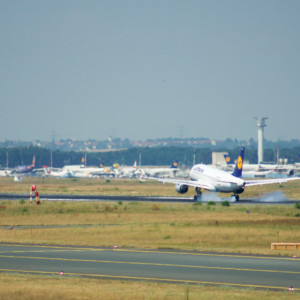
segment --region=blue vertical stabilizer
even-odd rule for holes
[[[241,150],[240,154],[237,159],[236,165],[233,173],[231,174],[234,176],[240,178],[242,175],[243,162],[245,149],[246,148],[242,147]]]

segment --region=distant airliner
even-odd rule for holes
[[[235,168],[232,174],[226,172],[203,164],[198,164],[193,166],[189,173],[190,180],[168,179],[152,177],[140,177],[143,179],[150,179],[159,181],[165,183],[171,183],[175,184],[175,188],[178,193],[183,194],[187,192],[189,187],[194,187],[197,194],[194,198],[197,200],[201,200],[202,193],[201,189],[208,190],[214,192],[233,193],[232,200],[239,201],[239,194],[244,192],[245,187],[250,186],[255,186],[267,184],[282,183],[287,181],[300,179],[300,178],[289,178],[254,180],[245,180],[241,178],[243,165],[245,147],[242,147],[236,163]]]
[[[136,173],[139,174],[141,174],[145,176],[156,177],[161,177],[166,176],[170,177],[170,176],[174,177],[175,174],[178,169],[178,160],[174,161],[170,167],[166,168],[144,168],[138,169]]]
[[[13,171],[13,173],[27,173],[32,172],[32,171],[35,167],[35,156],[33,156],[33,160],[31,165],[29,165],[17,166]]]

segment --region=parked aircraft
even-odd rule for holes
[[[102,167],[82,167],[84,168],[74,169],[69,169],[74,173],[76,177],[85,178],[83,177],[88,177],[105,176],[110,176],[110,170],[106,168]]]
[[[176,172],[178,169],[178,161],[174,161],[172,165],[168,168],[144,168],[138,169],[136,173],[138,174],[142,174],[143,176],[158,177],[175,177],[176,173]]]
[[[10,169],[0,169],[0,177],[9,176],[11,174],[12,170]]]
[[[114,171],[117,175],[118,177],[123,178],[135,178],[137,175],[137,162],[135,159],[133,166],[129,167],[124,166],[124,167],[116,165],[116,169],[115,166],[114,164]]]
[[[300,168],[298,164],[269,164],[263,163],[265,164],[243,164],[243,178],[261,178],[265,177],[272,178],[277,178],[281,177],[283,178],[293,176],[300,173]],[[233,169],[235,165],[231,163],[230,158],[228,155],[224,155],[225,160],[229,169]]]
[[[63,178],[75,178],[75,177],[74,173],[70,170],[66,168],[48,168],[48,166],[44,166],[44,172],[45,172],[44,176],[48,177]]]
[[[82,158],[81,163],[81,165],[67,165],[62,168],[50,168],[47,166],[43,166],[44,176],[48,177],[65,178],[90,178],[102,176],[114,176],[114,174],[110,174],[110,170],[104,167],[102,163],[101,162],[100,167],[86,167],[85,164],[85,160],[86,159]],[[37,169],[35,170],[39,170],[41,169]]]
[[[189,176],[191,180],[166,179],[151,177],[142,177],[142,179],[150,179],[159,181],[165,183],[171,183],[175,184],[175,188],[178,193],[183,194],[188,191],[189,187],[194,187],[197,194],[194,200],[201,200],[202,193],[201,189],[208,190],[214,192],[233,193],[232,200],[239,201],[239,194],[243,193],[245,188],[249,186],[255,186],[267,184],[282,183],[291,180],[296,180],[300,178],[288,178],[272,179],[250,180],[245,180],[241,178],[242,174],[244,154],[245,149],[243,146],[237,160],[233,173],[231,174],[225,171],[221,170],[202,164],[194,165],[190,171]]]
[[[67,165],[62,168],[62,171],[68,172],[73,175],[72,176],[72,177],[83,178],[89,178],[99,176],[108,176],[110,173],[109,169],[105,168],[100,166],[99,168],[97,167],[86,167],[83,165]]]
[[[13,171],[13,173],[27,173],[32,172],[35,167],[35,156],[33,156],[33,160],[31,165],[29,165],[17,166]]]
[[[242,177],[245,178],[263,178],[272,177],[273,171],[269,170],[257,169],[259,170],[248,171],[244,171],[243,169],[243,173]]]

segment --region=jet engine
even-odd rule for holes
[[[186,185],[180,184],[176,184],[175,187],[176,191],[181,194],[183,194],[187,192],[188,190],[188,186]]]

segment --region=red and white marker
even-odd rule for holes
[[[289,291],[294,291],[294,287],[291,286],[289,289]]]
[[[62,271],[61,270],[60,275],[64,275],[64,272]]]

